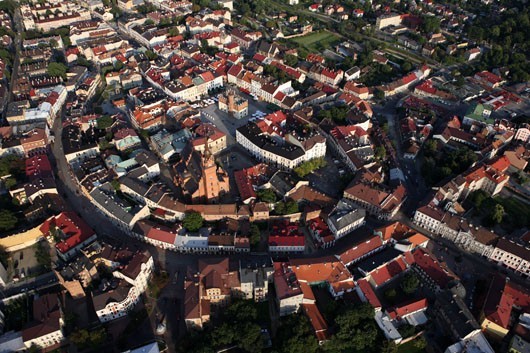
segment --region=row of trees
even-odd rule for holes
[[[295,173],[300,177],[302,178],[316,170],[325,167],[327,163],[325,159],[322,156],[321,158],[317,158],[304,162],[294,169]]]

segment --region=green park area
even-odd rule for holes
[[[293,38],[290,40],[296,43],[300,46],[304,47],[310,52],[319,52],[328,48],[336,44],[340,41],[340,37],[334,34],[327,31],[318,31],[307,35]]]

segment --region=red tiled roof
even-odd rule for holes
[[[400,319],[418,311],[426,309],[428,305],[427,299],[424,298],[419,300],[413,301],[403,305],[393,308],[389,310],[389,314],[390,318],[395,319],[397,318]]]
[[[274,236],[269,236],[269,246],[296,246],[296,247],[305,245],[305,237],[302,235],[289,235],[285,236],[278,235]]]
[[[449,283],[457,277],[454,274],[449,272],[450,271],[447,267],[442,265],[430,252],[423,248],[416,248],[413,253],[414,259],[415,264],[423,270],[438,286],[442,288],[446,288]]]
[[[236,65],[238,64],[231,66],[227,73],[228,75],[237,76],[243,69],[241,65]]]
[[[174,244],[177,235],[168,228],[159,226],[155,227],[151,227],[151,228],[145,237],[155,240],[163,242],[170,244]]]
[[[262,62],[267,58],[263,55],[259,53],[256,53],[253,57],[253,59],[261,63]]]
[[[400,274],[407,269],[407,265],[402,257],[396,259],[371,272],[370,275],[375,284],[379,286],[383,284],[396,276]]]
[[[74,212],[63,212],[57,216],[52,217],[44,222],[39,229],[42,233],[46,235],[50,234],[50,230],[55,226],[57,229],[62,231],[67,238],[57,243],[56,248],[63,254],[85,241],[96,233]]]
[[[328,326],[325,320],[321,314],[318,308],[315,304],[302,304],[304,311],[308,318],[319,341],[323,341],[329,338],[328,330]]]
[[[45,154],[39,155],[26,159],[25,164],[25,168],[26,176],[31,180],[37,178],[41,178],[48,177],[52,176],[52,169],[51,164],[47,156]]]
[[[477,76],[479,78],[492,84],[496,84],[500,82],[502,82],[502,78],[488,71],[481,71],[483,72],[476,73],[475,76]]]
[[[348,264],[362,257],[368,253],[379,248],[379,247],[383,246],[383,242],[379,236],[371,236],[369,239],[361,241],[351,248],[348,249],[340,254],[339,255],[340,260],[345,264]]]
[[[375,292],[369,283],[364,279],[360,279],[357,283],[360,289],[372,307],[377,308],[381,308],[382,306]]]

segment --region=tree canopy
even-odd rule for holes
[[[319,347],[312,328],[309,321],[306,316],[301,313],[290,315],[281,319],[276,341],[275,344],[274,349],[280,353],[315,353],[319,351]]]
[[[1,210],[0,211],[0,231],[6,231],[11,230],[15,228],[18,221],[17,217],[14,215],[12,211],[5,209]]]
[[[298,57],[294,55],[288,54],[290,55],[286,55],[284,59],[284,63],[289,66],[293,67],[297,65],[298,63]]]
[[[25,163],[23,159],[15,155],[9,155],[0,158],[0,178],[8,175],[12,175],[16,177],[21,177],[24,172],[25,168]]]
[[[255,353],[262,352],[263,348],[263,341],[261,333],[261,327],[256,323],[258,320],[258,313],[256,305],[252,300],[234,300],[231,304],[219,313],[219,317],[201,332],[192,331],[186,341],[179,345],[179,350],[183,352],[215,352],[222,348],[231,347],[235,346],[244,352]]]
[[[374,309],[369,304],[365,304],[347,307],[335,319],[335,328],[337,330],[330,340],[323,347],[325,352],[346,352],[367,351],[372,349],[376,343],[378,338],[378,329],[374,320]]]
[[[185,216],[183,221],[183,225],[188,231],[195,232],[199,230],[202,226],[204,221],[202,216],[200,213],[196,212],[187,212]]]
[[[401,286],[403,290],[403,292],[407,294],[411,294],[415,292],[418,288],[420,283],[420,281],[418,277],[415,273],[409,272],[404,277],[402,283],[401,281]]]
[[[94,330],[90,331],[83,329],[73,332],[69,337],[70,341],[75,344],[75,345],[79,351],[90,348],[94,349],[102,345],[106,339],[107,335],[105,328],[101,327],[101,328]]]
[[[64,79],[66,78],[66,74],[68,69],[67,66],[61,63],[55,62],[53,62],[48,65],[47,70],[47,74],[52,77],[60,77]]]
[[[286,202],[281,201],[275,204],[274,212],[279,215],[284,215],[291,214],[299,212],[299,208],[297,203],[295,202],[297,201],[290,200]]]
[[[471,165],[477,161],[478,157],[471,149],[466,147],[450,151],[443,154],[443,156],[437,156],[431,157],[426,155],[426,157],[423,162],[422,169],[422,173],[427,183],[433,185],[450,176],[458,175],[468,169]]]
[[[295,173],[300,177],[302,178],[316,170],[326,166],[326,162],[324,158],[317,158],[304,162],[294,169]]]
[[[277,197],[275,193],[272,189],[263,189],[257,191],[257,195],[260,200],[264,202],[271,203],[273,203],[277,201]]]
[[[344,106],[333,107],[329,109],[322,110],[318,112],[317,116],[320,120],[327,119],[331,119],[337,122],[342,122],[346,119],[349,109],[349,107],[344,105]]]

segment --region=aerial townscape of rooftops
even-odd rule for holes
[[[530,29],[530,5],[520,0],[370,0],[2,0],[0,10],[0,353],[22,352],[117,353],[224,353],[530,353]]]

